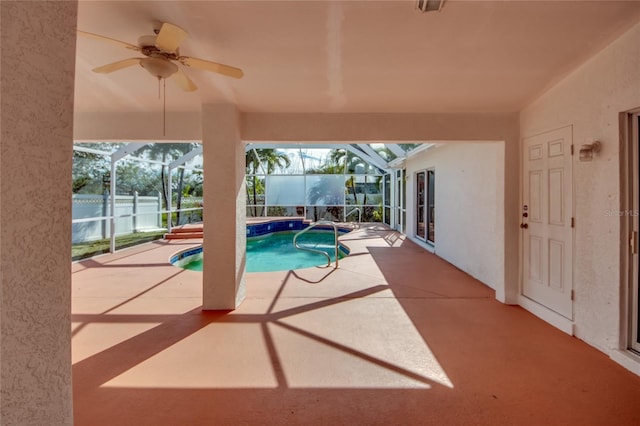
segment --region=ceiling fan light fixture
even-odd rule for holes
[[[178,67],[172,62],[170,60],[151,57],[140,59],[140,65],[151,74],[157,78],[163,78],[165,79],[170,77],[178,71]]]

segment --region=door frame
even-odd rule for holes
[[[413,208],[414,212],[414,237],[419,240],[426,243],[427,242],[426,217],[427,180],[427,173],[426,169],[415,171],[414,176],[413,194],[415,200]],[[419,195],[420,186],[418,182],[419,175],[423,175],[422,188],[423,195]],[[422,220],[423,226],[423,231],[424,235],[420,236],[420,220]],[[422,199],[423,212],[420,215],[420,200]]]
[[[629,351],[640,362],[640,326],[639,322],[640,298],[640,291],[638,281],[638,185],[638,157],[640,149],[640,108],[621,114],[620,127],[623,138],[623,145],[620,157],[621,189],[620,229],[621,281],[621,303],[620,350]]]
[[[394,214],[394,224],[393,228],[406,235],[406,226],[405,222],[406,218],[406,168],[394,170],[393,188],[394,190],[392,195],[393,201],[392,207]]]
[[[519,241],[519,283],[517,301],[518,305],[543,320],[562,331],[570,335],[574,335],[574,326],[573,319],[570,319],[560,314],[524,295],[524,245],[526,241],[523,235],[524,230],[521,229]],[[524,173],[525,169],[526,153],[525,144],[527,139],[565,128],[570,128],[571,138],[570,144],[571,154],[571,172],[570,177],[571,181],[572,199],[570,204],[571,212],[571,218],[575,217],[575,183],[573,174],[574,168],[574,157],[573,152],[574,148],[573,137],[574,132],[572,123],[567,125],[562,126],[526,136],[521,136],[520,145],[521,149],[520,162],[520,202],[518,214],[520,223],[522,220],[521,216],[524,203],[525,179]],[[575,229],[573,229],[571,239],[572,257],[571,261],[572,277],[571,288],[574,288],[573,281],[575,273]]]

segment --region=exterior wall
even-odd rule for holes
[[[448,143],[421,153],[407,161],[407,235],[414,241],[432,250],[439,256],[496,290],[504,284],[504,144],[500,143]],[[425,243],[415,238],[415,172],[427,169],[435,169],[435,244],[432,249]]]
[[[640,24],[638,24],[522,111],[520,115],[521,133],[523,138],[568,125],[573,125],[573,142],[577,151],[582,144],[598,140],[602,142],[602,151],[590,162],[579,162],[576,153],[574,160],[575,241],[574,262],[574,335],[609,354],[620,346],[621,321],[620,246],[620,220],[617,215],[607,215],[608,211],[619,210],[621,205],[620,178],[619,113],[640,107]]]
[[[2,78],[1,83],[0,188],[0,286],[2,297],[0,301],[0,404],[1,425],[73,425],[72,410],[70,305],[71,293],[71,172],[73,124],[73,106],[77,5],[75,1],[53,2],[15,2],[1,1],[0,5]]]

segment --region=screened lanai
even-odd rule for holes
[[[78,142],[74,144],[72,242],[78,250],[89,243],[94,253],[112,251],[134,244],[160,238],[173,227],[203,221],[202,171],[202,145],[197,142],[168,143],[104,142]],[[353,143],[349,144],[265,144],[247,143],[245,147],[246,161],[246,217],[303,217],[310,221],[327,220],[342,222],[382,222],[404,230],[404,179],[401,170],[407,158],[434,144]],[[105,248],[95,248],[97,241],[102,241]],[[74,258],[85,257],[74,252]]]
[[[396,174],[395,169],[401,170],[406,158],[434,144],[391,144],[387,143],[337,144],[258,144],[248,143],[245,148],[247,163],[246,186],[247,196],[246,217],[269,216],[298,216],[313,221],[322,219],[345,222],[360,221],[402,224],[400,217],[396,217],[396,210],[404,209],[402,174]]]
[[[193,142],[172,143],[105,142],[75,142],[72,174],[72,252],[75,259],[118,249],[160,238],[174,226],[202,221],[202,188],[203,180],[201,144]]]

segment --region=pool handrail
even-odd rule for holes
[[[358,213],[358,223],[360,223],[362,218],[362,211],[360,208],[356,207],[353,209],[345,215],[345,220],[346,222],[346,218],[352,214],[357,211]]]
[[[330,266],[331,262],[330,256],[324,251],[301,246],[297,242],[297,238],[301,235],[305,233],[315,227],[319,225],[330,225],[333,227],[335,240],[335,268],[339,268],[339,253],[338,230],[337,225],[332,221],[324,220],[320,220],[315,222],[311,224],[306,228],[300,231],[295,234],[293,240],[293,244],[296,249],[321,254],[327,257],[327,267]]]

